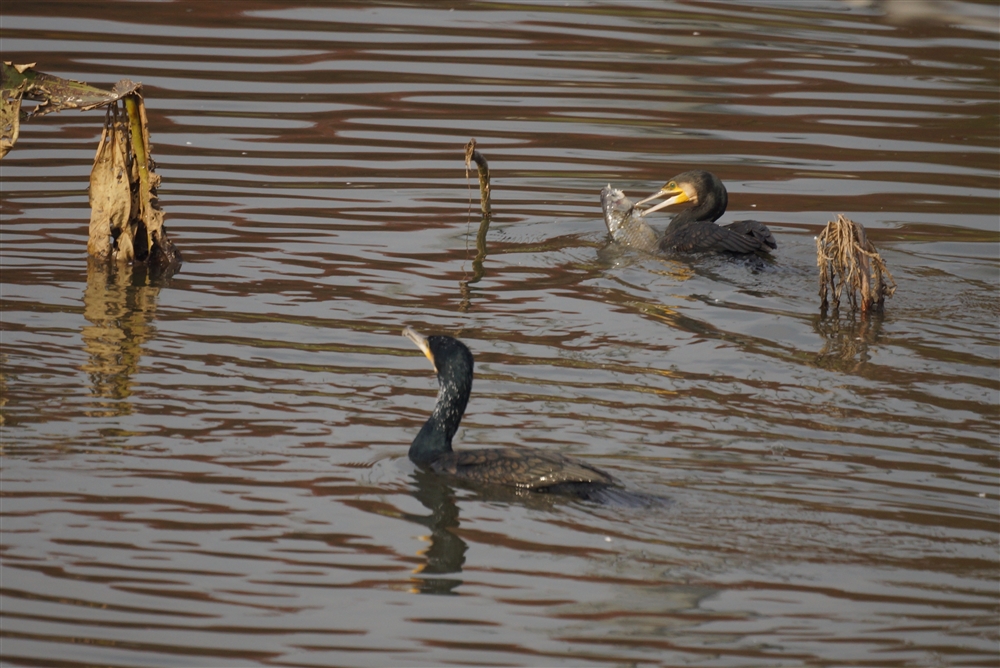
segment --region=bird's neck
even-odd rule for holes
[[[443,455],[452,452],[452,440],[459,426],[471,392],[471,377],[468,381],[462,380],[451,382],[442,382],[434,410],[412,443],[409,452],[409,458],[416,464],[428,464]]]
[[[432,419],[426,422],[412,443],[408,453],[410,460],[419,465],[425,465],[452,451],[451,442],[453,435]]]

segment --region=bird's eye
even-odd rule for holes
[[[668,183],[667,188],[672,190],[677,189],[677,187],[676,182],[670,181],[672,182]]]

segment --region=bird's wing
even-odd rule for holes
[[[566,483],[585,483],[614,484],[614,479],[601,471],[584,463],[553,453],[548,453],[532,448],[506,449],[485,449],[453,452],[435,461],[431,466],[435,471],[478,483],[507,485],[533,489],[542,489]]]
[[[755,220],[744,220],[731,223],[722,228],[733,232],[736,236],[731,238],[738,238],[743,241],[752,244],[754,251],[758,249],[767,252],[771,249],[777,249],[777,244],[771,232],[767,226],[760,222]]]
[[[767,252],[776,247],[776,243],[769,229],[761,222],[750,220],[733,222],[725,226],[720,226],[712,222],[702,221],[683,225],[673,229],[669,227],[660,247],[664,250],[674,250],[682,252],[723,251],[738,253],[751,253],[759,250]]]

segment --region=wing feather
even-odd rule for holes
[[[585,463],[557,454],[534,449],[506,449],[484,449],[453,452],[434,461],[431,466],[436,472],[479,483],[507,485],[537,490],[541,490],[568,483],[588,483],[612,485],[616,482],[611,476]]]

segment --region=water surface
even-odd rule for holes
[[[3,58],[107,88],[124,76],[143,83],[168,230],[186,258],[180,273],[161,282],[129,267],[110,273],[86,262],[87,182],[103,112],[67,112],[30,121],[2,165],[2,656],[9,665],[786,665],[989,666],[998,652],[998,427],[998,80],[996,11],[990,2],[925,3],[935,12],[914,17],[916,3],[815,2],[415,3],[336,5],[325,3],[4,3]],[[476,354],[477,381],[457,446],[535,446],[568,454],[604,468],[635,490],[672,498],[671,507],[649,511],[461,488],[415,470],[405,450],[433,405],[436,387],[431,366],[400,334],[403,326],[460,336]],[[605,183],[643,197],[675,174],[697,166],[718,173],[730,191],[728,221],[751,217],[767,222],[780,244],[772,262],[655,258],[608,248],[598,196]],[[820,315],[813,237],[840,212],[866,226],[899,286],[883,316]],[[464,174],[463,147],[473,136],[492,165],[494,217],[480,251],[476,177]]]

